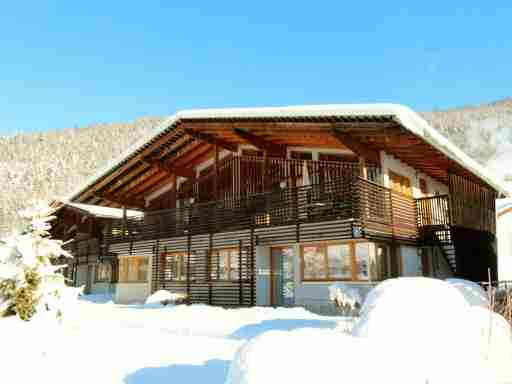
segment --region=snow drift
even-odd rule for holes
[[[385,281],[371,291],[361,309],[361,317],[351,336],[328,330],[304,330],[288,332],[269,332],[250,341],[239,350],[232,363],[226,384],[279,383],[286,382],[301,383],[344,381],[352,384],[365,383],[452,383],[456,382],[473,383],[500,383],[512,381],[512,338],[510,327],[501,317],[479,306],[471,306],[459,289],[444,281],[426,278],[400,278]]]

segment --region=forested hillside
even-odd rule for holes
[[[152,130],[162,120],[158,118],[142,118],[132,122],[121,123],[95,124],[87,127],[58,130],[34,134],[24,134],[0,138],[0,177],[3,187],[0,196],[0,230],[5,232],[18,226],[16,211],[25,206],[48,198],[65,196],[110,160],[117,156],[131,144]]]
[[[129,145],[154,128],[163,119],[155,117],[144,118],[128,123],[97,124],[82,128],[65,129],[34,134],[25,134],[0,138],[0,178],[3,182],[3,189],[0,195],[0,227],[4,231],[17,227],[15,211],[35,201],[46,199],[50,197],[65,196],[99,168],[118,155]],[[423,115],[430,123],[477,160],[491,169],[501,177],[512,179],[507,173],[512,167],[512,99],[508,99],[487,105],[424,113]]]

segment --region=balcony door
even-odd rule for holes
[[[275,248],[271,248],[270,269],[271,280],[270,301],[272,306],[292,306],[295,304],[294,295],[295,286],[294,279],[293,252],[293,247],[277,247]]]

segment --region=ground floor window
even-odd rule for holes
[[[95,276],[95,282],[110,282],[112,278],[112,268],[111,264],[107,264],[101,263],[96,265]]]
[[[389,277],[389,250],[387,246],[374,243],[364,242],[351,242],[349,243],[337,243],[327,244],[305,245],[301,247],[302,281],[378,281]]]
[[[210,276],[211,280],[221,280],[228,281],[239,280],[239,248],[233,248],[229,249],[210,250]]]
[[[130,282],[146,282],[148,279],[148,257],[140,256],[131,256],[127,257],[119,257],[119,283]]]
[[[180,253],[170,253],[164,254],[164,279],[168,281],[185,281],[187,268],[186,269],[187,254],[185,251]]]

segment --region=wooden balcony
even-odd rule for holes
[[[141,218],[114,221],[105,235],[106,242],[113,243],[178,237],[270,227],[297,226],[310,223],[350,221],[353,229],[352,237],[416,239],[418,232],[416,204],[414,199],[357,176],[351,176],[322,183],[281,189],[274,192],[256,193],[240,198],[201,203],[175,209],[148,212]]]

